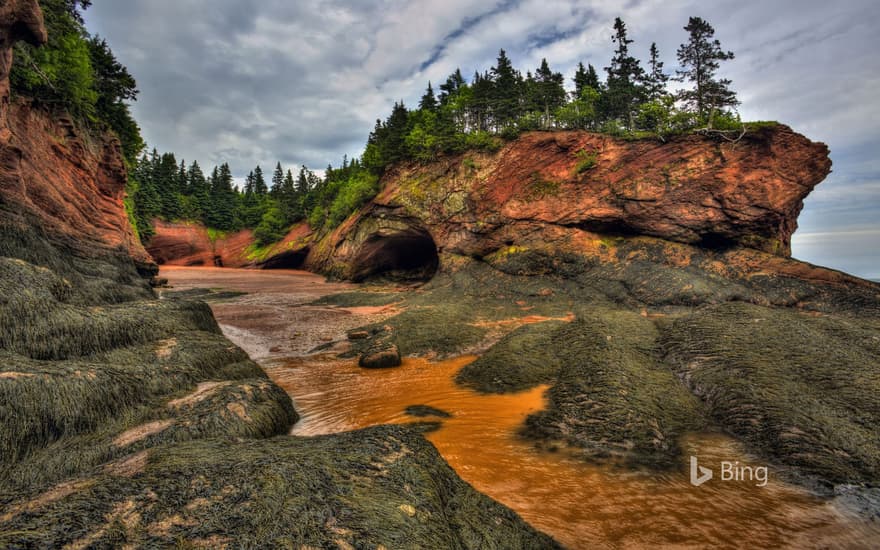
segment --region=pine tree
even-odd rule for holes
[[[455,97],[459,91],[466,83],[461,73],[460,67],[448,77],[445,83],[440,85],[439,103],[442,107],[449,103],[450,99]]]
[[[615,35],[611,38],[617,45],[611,65],[605,69],[608,75],[605,95],[607,113],[610,117],[623,119],[629,129],[633,128],[635,111],[643,96],[643,90],[639,83],[643,77],[643,71],[638,60],[629,54],[628,47],[634,42],[627,37],[626,25],[621,18],[617,17],[614,24]]]
[[[156,187],[159,193],[161,204],[161,214],[164,219],[169,220],[176,220],[181,218],[182,214],[181,193],[178,166],[175,157],[173,153],[166,153],[161,155],[157,166],[155,166],[153,176]]]
[[[298,175],[297,180],[297,184],[296,188],[297,192],[300,196],[306,195],[310,190],[310,185],[309,172],[308,167],[302,166]]]
[[[277,196],[278,201],[285,220],[288,225],[297,222],[305,216],[305,212],[302,209],[302,198],[297,191],[292,173],[289,169],[283,177]]]
[[[566,95],[564,87],[564,78],[562,74],[552,72],[546,59],[542,59],[542,63],[536,71],[534,79],[534,88],[536,92],[535,98],[539,107],[543,113],[542,118],[542,124],[544,129],[548,129],[552,122],[551,114],[564,104]]]
[[[253,170],[254,184],[254,193],[260,197],[264,196],[268,194],[268,187],[262,170],[259,165]]]
[[[280,162],[278,162],[272,176],[272,185],[270,193],[274,197],[279,196],[284,180],[284,173]]]
[[[495,66],[490,70],[492,86],[492,90],[490,108],[492,119],[497,130],[501,130],[511,125],[520,114],[520,92],[523,80],[521,74],[515,70],[505,51],[501,48]]]
[[[435,97],[433,89],[430,80],[429,82],[427,88],[419,103],[419,109],[425,111],[429,111],[434,112],[437,108],[437,101]]]
[[[485,131],[490,129],[493,104],[494,98],[494,84],[489,73],[480,74],[475,72],[474,78],[471,85],[472,95],[470,106],[470,112],[468,117],[471,122],[472,128],[477,131]]]
[[[153,223],[155,219],[161,216],[161,199],[153,177],[153,161],[145,153],[135,167],[131,175],[135,183],[133,197],[135,208],[135,217],[142,241],[146,241],[153,233]],[[153,154],[156,158],[158,154],[154,149]]]
[[[589,63],[588,68],[586,82],[587,85],[597,91],[601,91],[602,86],[599,80],[598,75],[593,65]]]
[[[678,98],[690,108],[694,109],[698,117],[711,128],[714,114],[719,110],[740,104],[730,86],[732,80],[715,78],[721,61],[734,59],[734,52],[722,50],[719,40],[713,38],[715,30],[709,23],[698,17],[690,17],[688,25],[684,28],[689,34],[689,41],[679,47],[677,54],[681,69],[676,71],[678,82],[688,81],[694,85],[692,89],[679,91]]]
[[[192,203],[194,215],[194,219],[204,222],[210,196],[210,189],[207,181],[198,163],[194,161],[188,169],[187,174],[188,187],[191,191]]]
[[[664,64],[659,58],[659,54],[656,43],[652,43],[649,54],[648,70],[645,76],[643,84],[645,89],[645,94],[648,101],[654,101],[659,99],[666,94],[666,85],[670,77],[662,71]]]
[[[581,97],[583,91],[588,85],[588,73],[582,62],[579,62],[573,78],[573,80],[575,87],[573,94],[573,98],[576,100]]]
[[[581,98],[585,90],[590,89],[596,92],[601,92],[601,85],[594,67],[591,63],[586,69],[582,63],[579,63],[573,79],[575,85],[575,89],[573,95],[573,99],[577,100]]]
[[[188,181],[185,160],[182,159],[179,164],[177,178],[177,187],[179,191],[183,195],[187,195],[191,194]]]
[[[208,215],[207,226],[221,230],[232,230],[236,228],[235,217],[237,206],[237,194],[233,186],[233,178],[228,163],[223,163],[219,168],[215,168],[211,178],[211,207]]]

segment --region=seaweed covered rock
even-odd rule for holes
[[[507,549],[559,547],[553,540],[525,525],[513,512],[477,492],[460,480],[421,434],[404,427],[380,427],[357,432],[310,438],[280,438],[242,443],[209,440],[155,447],[110,464],[79,481],[58,484],[28,498],[9,502],[0,515],[0,545],[40,547],[84,546],[116,546],[163,547],[179,545],[182,540],[194,546],[221,547],[346,547]]]
[[[856,318],[830,315],[808,315],[800,311],[739,303],[729,303],[702,309],[678,319],[664,331],[662,342],[668,361],[687,386],[706,403],[712,416],[728,430],[776,461],[796,466],[801,473],[834,483],[875,483],[880,477],[880,405],[880,318]]]
[[[377,348],[371,348],[364,352],[359,359],[359,366],[366,368],[388,368],[400,366],[402,362],[398,347],[394,344],[389,343]]]

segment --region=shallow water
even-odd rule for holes
[[[880,540],[880,526],[845,517],[828,503],[779,480],[779,472],[770,470],[768,485],[759,488],[758,481],[725,481],[719,478],[722,460],[755,467],[763,465],[759,459],[746,454],[735,440],[719,434],[695,434],[684,440],[685,456],[694,455],[715,473],[714,479],[697,488],[689,482],[687,457],[672,471],[631,470],[587,463],[571,453],[542,451],[516,434],[527,415],[544,407],[545,386],[511,395],[483,395],[457,386],[453,379],[458,370],[474,358],[463,357],[434,364],[422,359],[408,359],[397,369],[369,370],[358,368],[354,360],[338,360],[331,356],[288,356],[266,352],[259,356],[269,375],[292,395],[302,419],[292,428],[292,435],[307,436],[351,430],[380,424],[425,421],[441,422],[440,428],[426,435],[460,476],[479,490],[516,510],[524,519],[571,548],[717,547],[732,548],[870,548]],[[259,324],[249,323],[247,330],[227,324],[222,313],[234,311],[240,316],[243,303],[236,308],[214,308],[227,335],[241,345],[260,333]],[[452,418],[413,418],[403,412],[410,405],[426,405],[451,413]],[[210,273],[188,272],[192,285],[213,286]],[[301,275],[303,283],[313,292],[312,275]],[[253,292],[255,283],[262,274],[257,271],[247,282]],[[249,303],[259,303],[259,298],[251,295]]]
[[[696,547],[727,545],[747,547],[820,546],[822,542],[856,546],[865,533],[846,529],[842,518],[832,507],[805,492],[772,479],[765,487],[757,487],[758,480],[747,482],[713,480],[700,487],[691,486],[685,463],[678,469],[661,473],[590,465],[568,453],[540,451],[516,433],[527,415],[543,408],[545,386],[513,395],[484,395],[456,386],[453,380],[456,372],[474,358],[467,357],[436,363],[410,358],[399,369],[365,370],[348,361],[314,357],[292,359],[269,369],[271,377],[292,395],[303,417],[292,430],[293,435],[320,435],[386,423],[403,423],[425,420],[442,422],[441,428],[426,435],[461,477],[483,492],[515,509],[525,520],[572,548],[667,546]],[[760,461],[746,455],[735,441],[718,433],[689,436],[684,447],[719,476],[721,460],[738,461],[743,465],[760,466]],[[409,405],[428,405],[454,415],[449,419],[432,417],[417,419],[403,413]]]

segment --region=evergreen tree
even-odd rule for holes
[[[272,176],[272,181],[271,194],[276,197],[278,196],[281,190],[284,180],[284,173],[280,162],[278,162]]]
[[[158,190],[153,179],[153,164],[150,158],[144,154],[131,173],[131,182],[129,186],[134,203],[134,209],[135,221],[140,233],[141,239],[146,241],[153,233],[153,221],[161,215],[162,205]],[[153,155],[158,156],[157,152],[153,151]]]
[[[407,157],[406,138],[410,130],[409,123],[409,113],[402,101],[395,103],[391,114],[384,123],[378,119],[374,130],[370,135],[364,155],[364,162],[371,171],[378,175],[382,174],[386,167]]]
[[[187,175],[187,171],[185,162],[182,158],[179,165],[177,175],[177,188],[179,193],[183,195],[187,195],[191,194],[191,190],[189,188],[189,181]]]
[[[564,88],[564,78],[562,74],[552,72],[546,59],[542,59],[542,63],[536,71],[534,78],[534,89],[536,93],[535,98],[537,105],[542,110],[542,125],[544,129],[548,129],[551,125],[552,121],[551,114],[565,103],[566,94]]]
[[[523,80],[521,74],[515,70],[505,51],[501,48],[495,66],[490,70],[492,86],[490,109],[494,124],[497,130],[501,130],[511,125],[520,114],[520,92]]]
[[[573,78],[573,81],[575,86],[573,94],[573,98],[576,100],[580,97],[584,89],[589,86],[588,81],[588,73],[582,62],[579,62]]]
[[[437,108],[437,103],[431,83],[429,82],[427,88],[424,94],[420,100],[419,109],[425,111],[435,111]],[[345,164],[345,160],[343,166],[343,168]]]
[[[472,130],[477,131],[485,131],[490,130],[494,91],[494,84],[491,77],[488,73],[481,74],[475,73],[471,86],[471,98],[468,117],[471,123]]]
[[[662,71],[664,64],[659,58],[659,53],[656,44],[652,42],[649,53],[648,71],[646,72],[643,84],[645,89],[645,96],[648,101],[653,101],[658,100],[666,94],[666,85],[670,77]]]
[[[139,127],[132,117],[127,103],[135,100],[139,92],[135,80],[123,65],[118,62],[105,40],[94,36],[88,41],[90,59],[93,71],[93,80],[96,93],[95,109],[96,115],[108,125],[119,137],[126,160],[132,165],[145,146]]]
[[[297,180],[296,188],[297,192],[300,196],[304,196],[311,190],[310,183],[309,172],[308,167],[302,166],[298,175]]]
[[[304,197],[297,191],[292,173],[289,169],[284,176],[278,192],[277,197],[285,221],[288,225],[296,222],[302,219],[305,215],[302,202]]]
[[[629,54],[628,47],[634,42],[627,37],[626,25],[621,18],[617,17],[614,24],[615,33],[612,39],[617,46],[613,57],[610,66],[606,67],[607,81],[605,96],[605,105],[608,117],[622,119],[629,129],[633,129],[635,112],[643,97],[643,90],[639,83],[643,78],[643,71],[638,60]]]
[[[235,217],[237,206],[237,194],[233,186],[233,178],[228,163],[223,163],[219,168],[215,168],[211,180],[211,192],[210,209],[208,215],[208,226],[221,230],[232,230],[236,228]]]
[[[599,80],[598,75],[593,65],[589,63],[588,68],[586,82],[587,85],[597,91],[601,91],[602,86]]]
[[[445,83],[440,85],[439,103],[442,107],[449,103],[450,99],[456,96],[460,90],[466,83],[458,67],[455,72],[448,77]]]
[[[153,174],[153,179],[160,196],[161,206],[161,216],[165,219],[170,221],[180,219],[183,214],[178,167],[175,157],[173,153],[163,153],[159,159],[158,164],[155,168]]]
[[[731,79],[717,79],[716,73],[720,66],[719,62],[734,59],[734,52],[722,50],[719,40],[713,38],[715,30],[709,23],[698,17],[690,17],[688,25],[684,28],[689,34],[689,41],[679,47],[677,54],[681,69],[676,71],[678,81],[692,82],[693,88],[679,91],[678,97],[688,107],[694,110],[701,121],[705,121],[711,129],[714,113],[727,107],[739,105],[735,93],[730,89]]]
[[[253,170],[254,184],[254,193],[260,197],[264,196],[268,194],[268,187],[262,170],[259,165]]]
[[[194,219],[205,222],[206,211],[210,196],[210,189],[207,180],[198,163],[194,161],[189,168],[187,172],[187,185],[191,194]]]

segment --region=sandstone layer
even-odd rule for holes
[[[522,136],[493,154],[469,153],[432,164],[401,166],[386,176],[383,191],[365,208],[314,247],[305,264],[347,278],[361,279],[371,271],[401,267],[405,271],[413,266],[397,266],[392,248],[405,248],[407,259],[415,253],[429,265],[434,259],[427,249],[433,241],[438,254],[481,258],[507,247],[540,242],[548,244],[580,231],[614,237],[645,235],[717,250],[748,248],[783,257],[790,256],[790,243],[805,196],[828,175],[831,166],[826,145],[812,142],[782,125],[767,125],[753,130],[736,143],[714,136],[688,135],[661,142],[657,140],[630,141],[584,132],[533,133]]]

